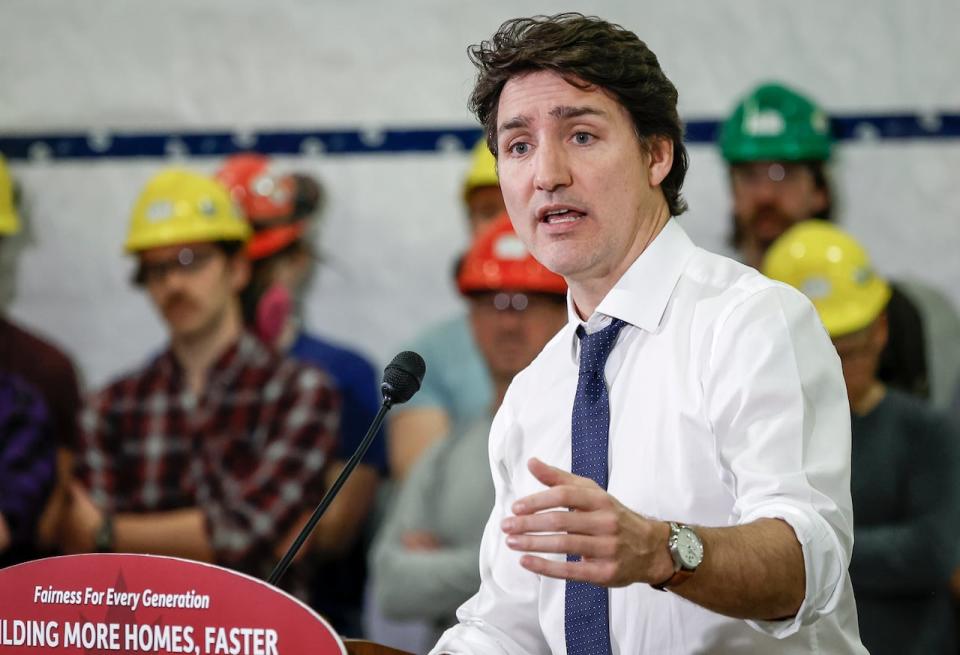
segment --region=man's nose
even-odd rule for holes
[[[759,177],[754,186],[753,193],[755,200],[759,203],[767,204],[775,202],[779,196],[780,192],[779,182],[770,179],[768,175],[764,175]]]
[[[538,190],[553,191],[562,187],[569,186],[572,182],[572,178],[568,154],[562,144],[549,142],[540,144],[535,162],[536,169],[535,174],[535,185]]]
[[[517,339],[523,334],[525,323],[524,312],[511,309],[497,312],[497,328],[500,338],[505,339]]]
[[[181,267],[176,266],[168,269],[164,272],[162,283],[167,292],[175,291],[183,289],[188,277],[188,272]]]

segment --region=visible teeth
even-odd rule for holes
[[[549,224],[554,224],[567,223],[576,221],[580,217],[576,216],[556,217],[551,216],[548,220]]]
[[[547,212],[547,215],[556,215],[566,213],[570,210],[567,209],[557,209],[559,210],[554,210]]]

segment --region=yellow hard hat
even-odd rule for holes
[[[151,248],[194,242],[223,241],[247,241],[251,233],[249,224],[236,209],[225,187],[212,178],[186,170],[173,168],[163,171],[152,178],[142,191],[134,207],[125,246],[126,251],[132,253]]]
[[[838,337],[859,331],[872,323],[883,312],[891,295],[891,289],[887,282],[876,274],[863,247],[849,235],[830,223],[820,220],[808,220],[795,225],[782,235],[767,251],[762,267],[762,274],[794,286],[810,298],[817,310],[823,323],[831,337]]]
[[[499,185],[495,159],[488,147],[485,139],[481,138],[472,149],[470,169],[464,181],[463,190],[464,202],[474,189]]]
[[[4,157],[0,153],[0,236],[12,235],[18,233],[20,229],[20,221],[14,205],[14,192],[13,183]]]

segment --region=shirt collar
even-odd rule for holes
[[[222,383],[229,383],[239,370],[264,354],[265,346],[252,334],[244,330],[240,335],[211,365],[207,373],[207,381],[206,388],[210,389],[214,382]],[[182,381],[183,369],[169,345],[166,350],[157,357],[155,365],[167,374]]]
[[[598,305],[594,314],[585,321],[581,321],[574,307],[571,295],[568,293],[567,301],[570,335],[573,340],[574,354],[577,350],[576,327],[583,324],[587,332],[591,333],[608,325],[613,317],[649,332],[654,332],[658,329],[670,298],[688,261],[696,247],[676,220],[671,218]]]

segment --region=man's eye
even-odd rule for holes
[[[590,143],[592,139],[592,135],[588,133],[583,132],[579,132],[574,135],[574,139],[577,144],[584,145]]]
[[[529,144],[523,143],[522,142],[514,144],[510,147],[511,152],[518,155],[522,155],[527,153],[529,149]]]

